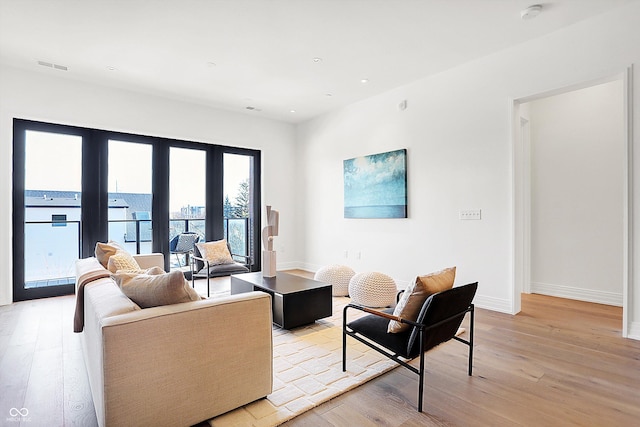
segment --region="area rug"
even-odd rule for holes
[[[279,425],[398,366],[396,363],[386,358],[374,350],[353,339],[347,339],[347,371],[342,373],[342,313],[344,306],[351,301],[348,297],[333,297],[333,316],[317,321],[313,324],[288,331],[277,327],[273,329],[273,351],[274,385],[272,394],[260,400],[209,420],[210,425],[216,427],[246,426],[267,427]],[[349,320],[362,316],[362,312],[349,310]]]

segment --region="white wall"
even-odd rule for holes
[[[530,102],[531,151],[531,292],[622,306],[623,297],[623,168],[624,150],[623,81],[618,80]]]
[[[640,63],[637,41],[640,37],[640,5],[635,3],[515,47],[399,88],[312,120],[298,127],[300,167],[307,171],[307,179],[299,181],[303,222],[301,232],[306,237],[303,248],[306,265],[313,268],[332,262],[351,264],[357,271],[374,270],[386,272],[404,284],[417,275],[451,265],[458,266],[457,283],[479,280],[477,305],[510,312],[514,305],[514,237],[512,121],[513,100],[618,74],[634,63]],[[342,216],[342,160],[356,156],[407,147],[409,219],[404,220],[345,220]],[[482,221],[462,221],[458,219],[458,210],[481,207]],[[640,291],[636,291],[631,306],[632,318],[640,329]],[[341,257],[344,249],[362,250],[362,260]],[[640,173],[635,173],[635,212],[640,204]],[[634,141],[635,165],[640,165],[640,148],[637,135]],[[640,85],[635,84],[634,105],[640,105]],[[401,112],[396,105],[406,98],[409,107]],[[635,246],[640,242],[640,227],[636,227],[634,238]],[[635,112],[634,127],[640,130],[640,116]],[[640,74],[636,66],[633,77],[640,82]],[[637,250],[633,264],[637,266],[640,254]],[[640,282],[636,271],[635,282]]]
[[[295,196],[292,191],[286,191],[294,180],[294,129],[292,125],[175,101],[106,87],[77,82],[57,76],[55,69],[48,73],[37,73],[0,65],[0,202],[0,292],[0,305],[12,302],[12,120],[18,118],[172,138],[262,150],[263,204],[270,204],[281,211],[280,235],[276,243],[286,250],[278,253],[278,262],[285,265],[293,263],[296,252]]]

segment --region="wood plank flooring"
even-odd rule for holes
[[[416,375],[403,368],[399,368],[362,386],[354,393],[348,393],[298,417],[285,425],[292,426],[333,426],[342,425],[365,426],[443,426],[518,426],[630,426],[639,425],[640,413],[640,342],[620,338],[622,308],[536,295],[523,295],[522,312],[514,316],[477,309],[473,377],[466,376],[466,347],[455,342],[449,342],[427,353],[425,383],[424,414],[415,412],[418,384]]]
[[[403,426],[570,426],[636,426],[640,417],[640,342],[621,338],[621,308],[537,295],[523,295],[522,312],[515,316],[476,309],[476,339],[473,377],[466,376],[466,346],[452,341],[427,353],[426,364],[424,410],[422,414],[416,411],[418,381],[416,375],[400,367],[289,421],[285,426]],[[51,426],[93,426],[97,424],[78,336],[71,331],[75,297],[67,296],[18,303],[0,307],[0,425]],[[228,279],[212,281],[212,294],[223,294],[228,287]],[[11,408],[28,409],[28,416],[10,416]],[[200,280],[195,288],[206,294],[206,282]]]

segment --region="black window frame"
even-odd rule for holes
[[[261,209],[261,150],[226,146],[215,144],[89,128],[13,118],[13,194],[12,198],[13,212],[13,302],[17,301],[71,294],[75,292],[75,284],[24,289],[24,265],[25,247],[24,243],[25,197],[25,162],[26,132],[29,130],[82,136],[82,203],[80,253],[82,258],[93,256],[96,242],[108,240],[108,140],[115,140],[134,143],[152,144],[152,251],[163,253],[165,260],[165,271],[169,269],[169,156],[170,147],[206,150],[206,213],[205,217],[206,241],[224,239],[223,209],[224,199],[223,182],[224,174],[223,153],[241,154],[252,157],[252,200],[253,208],[252,225],[249,237],[254,249],[251,271],[261,271],[260,241]],[[165,223],[166,227],[156,226]]]

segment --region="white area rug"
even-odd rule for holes
[[[342,373],[342,313],[344,306],[351,301],[348,297],[333,297],[333,316],[315,322],[315,324],[289,331],[274,327],[273,331],[274,355],[274,390],[266,399],[262,399],[212,419],[208,422],[215,427],[257,426],[262,427],[276,426],[290,419],[370,380],[398,366],[395,362],[391,361],[374,350],[348,337],[347,342],[347,371]],[[364,314],[355,310],[349,310],[349,321]]]

